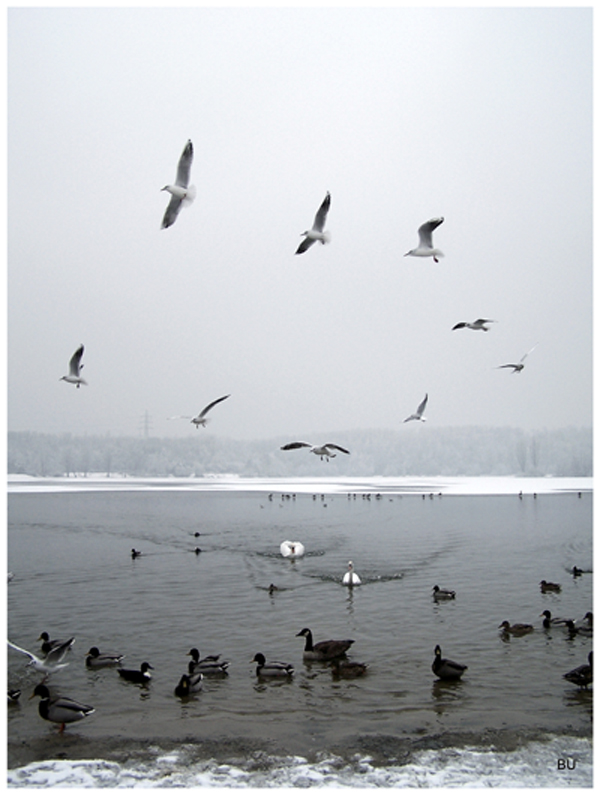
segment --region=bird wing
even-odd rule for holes
[[[303,253],[309,249],[313,244],[316,240],[306,237],[300,244],[296,250],[295,254],[299,254]]]
[[[522,363],[532,351],[536,348],[539,343],[536,343],[528,352],[524,354],[520,361]]]
[[[69,364],[69,369],[70,375],[75,376],[79,376],[79,372],[82,366],[80,363],[82,356],[84,352],[84,346],[82,343],[79,348],[75,352],[71,358]]]
[[[29,657],[31,662],[35,662],[42,663],[43,661],[34,654],[20,647],[13,643],[9,640],[7,640],[7,644],[13,649],[22,653]]]
[[[164,215],[161,228],[169,228],[175,221],[181,208],[182,200],[174,195],[172,195]]]
[[[504,365],[498,366],[496,369],[510,368],[517,369],[517,365],[511,364],[506,364]]]
[[[351,453],[346,449],[342,447],[335,444],[329,443],[328,443],[324,445],[324,447],[338,450],[339,451],[347,454]]]
[[[304,442],[293,442],[285,445],[280,448],[282,450],[289,450],[296,449],[304,447],[308,447],[310,448],[314,445]]]
[[[188,140],[179,161],[177,171],[176,184],[184,188],[188,186],[190,176],[190,172],[193,159],[193,146],[191,140]]]
[[[231,396],[230,395],[226,395],[215,400],[209,404],[200,412],[199,417],[201,419],[217,404]]]
[[[479,318],[480,319],[475,320],[473,324],[474,325],[482,326],[489,323],[496,322],[496,320]]]
[[[44,659],[44,663],[52,665],[56,665],[62,662],[62,661],[74,642],[74,638],[72,638],[54,647],[49,651]]]
[[[421,416],[425,409],[428,399],[428,394],[426,394],[423,400],[419,405],[415,414],[419,417]]]
[[[329,192],[327,192],[326,196],[316,214],[313,224],[313,230],[317,231],[322,232],[325,224],[328,212],[330,207],[331,197]]]
[[[452,330],[455,330],[460,329],[466,327],[466,322],[460,322],[453,326]]]
[[[418,230],[420,244],[425,247],[432,248],[432,232],[443,222],[444,217],[437,218],[431,219],[420,226]]]

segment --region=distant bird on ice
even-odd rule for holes
[[[471,323],[469,322],[460,322],[453,326],[452,330],[456,330],[458,329],[465,328],[473,330],[481,330],[485,332],[489,331],[488,324],[496,322],[495,320],[479,318]]]
[[[280,450],[290,450],[305,447],[310,448],[310,451],[316,455],[320,456],[321,460],[328,460],[337,456],[331,450],[336,450],[346,454],[351,454],[348,450],[342,447],[332,443],[329,443],[318,446],[314,446],[309,443],[303,442],[293,442],[282,446]]]
[[[433,247],[432,238],[433,231],[444,221],[443,217],[431,219],[420,226],[418,230],[419,239],[419,243],[418,247],[407,252],[404,256],[408,256],[425,257],[432,256],[436,264],[439,260],[437,259],[444,256],[443,252]]]
[[[81,377],[80,372],[84,365],[80,363],[84,352],[84,346],[82,343],[70,359],[69,366],[69,374],[61,377],[59,380],[64,380],[69,383],[74,384],[79,388],[81,384],[87,385],[87,382]]]
[[[423,400],[419,405],[415,413],[414,413],[409,416],[403,421],[404,423],[409,421],[414,420],[425,422],[426,418],[422,416],[426,406],[428,399],[428,395],[427,392]]]
[[[194,200],[196,195],[196,190],[194,186],[189,184],[190,172],[193,159],[193,146],[191,140],[188,140],[179,161],[177,171],[176,179],[174,185],[167,184],[160,190],[169,192],[171,196],[169,204],[165,212],[162,223],[161,228],[168,228],[175,222],[182,206],[191,204]]]
[[[301,254],[308,250],[317,240],[324,244],[328,243],[330,239],[329,233],[324,231],[324,227],[326,222],[328,212],[330,207],[331,197],[328,191],[326,196],[317,212],[311,229],[301,233],[305,237],[294,254]]]
[[[536,348],[539,343],[535,343],[537,344],[525,354],[523,356],[517,364],[507,364],[499,366],[495,369],[513,368],[513,373],[521,372],[524,367],[524,362],[528,355]]]
[[[188,419],[195,425],[197,430],[201,426],[205,427],[208,421],[209,421],[206,416],[208,413],[214,406],[228,398],[231,395],[226,395],[219,398],[210,403],[195,417],[188,416],[176,416],[168,418],[170,419]]]

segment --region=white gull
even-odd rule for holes
[[[193,146],[191,140],[188,140],[179,161],[177,171],[176,179],[174,185],[169,184],[164,186],[161,190],[169,192],[171,196],[169,204],[165,212],[162,223],[161,228],[168,228],[175,222],[182,206],[191,204],[195,198],[196,194],[196,190],[194,186],[189,184],[190,172],[193,159]]]

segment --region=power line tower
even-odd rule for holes
[[[152,420],[150,415],[147,409],[146,409],[141,419],[142,432],[145,439],[148,439],[152,425]]]

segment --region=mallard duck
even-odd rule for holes
[[[448,589],[441,589],[438,585],[434,585],[432,591],[433,589],[433,598],[436,600],[445,600],[454,599],[456,595],[456,592]]]
[[[561,592],[561,585],[559,584],[542,580],[539,584],[542,593],[551,592]]]
[[[361,580],[357,573],[353,570],[353,562],[349,560],[348,565],[348,571],[344,575],[342,580],[343,584],[350,587],[357,586],[361,584]]]
[[[63,647],[58,647],[50,652],[43,658],[41,658],[9,641],[7,641],[8,645],[15,650],[20,652],[29,657],[29,664],[37,671],[47,675],[69,665],[69,663],[62,661],[66,652]]]
[[[367,665],[363,663],[352,661],[344,661],[337,658],[331,664],[332,674],[336,677],[353,678],[365,675],[367,671]]]
[[[148,684],[153,676],[149,672],[149,670],[154,670],[152,666],[147,662],[143,662],[139,670],[135,669],[125,669],[119,668],[118,672],[121,677],[127,681],[142,684]]]
[[[303,556],[305,552],[305,546],[300,542],[294,542],[285,540],[280,546],[280,551],[282,556],[285,557],[295,558]]]
[[[193,657],[189,664],[189,671],[194,673],[199,672],[203,673],[204,675],[227,674],[227,669],[229,665],[228,661],[219,662],[220,655],[210,655],[200,659],[198,648],[192,648],[187,655]]]
[[[568,621],[573,619],[556,618],[552,618],[550,610],[545,610],[539,615],[544,617],[543,624],[544,629],[548,629],[553,626],[566,625]]]
[[[92,668],[108,667],[111,666],[119,665],[124,657],[125,656],[121,654],[105,653],[101,653],[97,647],[93,646],[88,652],[86,658],[86,666]]]
[[[576,622],[576,627],[578,632],[582,634],[589,635],[593,635],[593,612],[588,611],[583,618],[581,622]]]
[[[563,678],[581,688],[587,688],[588,685],[593,682],[593,651],[590,651],[588,655],[588,663],[580,666],[563,675]]]
[[[62,734],[66,723],[75,722],[81,720],[96,711],[95,708],[78,702],[65,697],[58,697],[51,700],[48,688],[43,684],[38,684],[30,698],[37,696],[41,699],[39,703],[39,714],[44,719],[56,723],[61,724],[60,731]]]
[[[17,703],[19,699],[21,694],[21,690],[17,688],[14,689],[8,688],[7,693],[7,699],[9,704],[13,703]]]
[[[460,664],[448,659],[442,658],[442,651],[440,646],[436,645],[434,652],[435,656],[432,665],[432,670],[439,679],[446,680],[453,680],[460,679],[468,666]]]
[[[261,653],[257,653],[250,662],[257,662],[256,675],[260,677],[288,677],[294,675],[294,668],[292,664],[290,664],[278,661],[271,661],[267,662],[265,656]]]
[[[180,680],[174,691],[176,696],[180,698],[184,698],[190,696],[191,694],[199,692],[202,688],[202,681],[203,677],[202,673],[189,673],[182,675]]]
[[[37,640],[42,640],[41,650],[43,654],[47,655],[52,651],[62,657],[71,648],[75,641],[74,637],[67,640],[58,639],[50,640],[48,633],[43,631]]]
[[[313,645],[313,637],[310,628],[304,628],[295,636],[301,636],[305,637],[305,646],[303,654],[303,659],[308,660],[330,660],[345,654],[346,652],[354,642],[353,640],[328,640],[319,642]]]
[[[518,623],[511,625],[508,620],[504,620],[498,627],[504,631],[502,632],[518,636],[524,635],[533,632],[534,628],[531,624]]]

